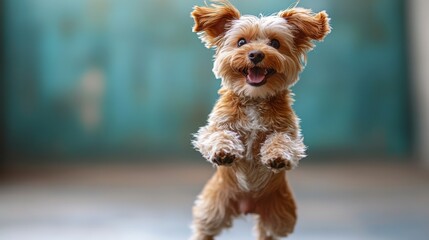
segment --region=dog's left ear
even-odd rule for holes
[[[195,24],[193,28],[193,32],[198,32],[202,40],[208,48],[218,45],[224,34],[227,30],[229,26],[231,21],[240,18],[240,13],[233,5],[226,1],[217,1],[220,4],[212,4],[206,7],[195,6],[193,11],[191,12],[191,16],[194,18]]]
[[[295,45],[298,50],[305,52],[311,50],[314,46],[311,40],[321,41],[331,30],[329,23],[329,17],[325,11],[320,12],[316,14],[311,11],[312,10],[301,8],[293,8],[278,13],[278,17],[279,16],[285,19],[290,26],[292,26],[292,30],[293,32]]]

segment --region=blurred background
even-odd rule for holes
[[[220,82],[211,72],[213,50],[206,49],[191,29],[193,22],[189,15],[194,5],[202,5],[205,1],[193,0],[174,1],[170,0],[1,0],[2,31],[1,126],[2,134],[0,168],[0,239],[186,239],[190,232],[192,202],[214,170],[190,145],[191,134],[205,124],[208,115],[216,100]],[[332,33],[309,54],[308,63],[298,83],[293,87],[296,97],[294,108],[300,118],[309,157],[301,161],[301,167],[289,174],[300,208],[300,219],[293,239],[425,239],[429,234],[429,67],[429,30],[425,24],[429,3],[423,0],[402,0],[320,1],[302,0],[298,5],[316,11],[326,10],[331,17]],[[232,0],[233,4],[244,14],[269,15],[293,5],[295,1],[256,1]],[[252,220],[248,217],[237,220],[237,227],[223,234],[220,239],[250,239]]]

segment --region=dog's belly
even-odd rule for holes
[[[240,213],[245,214],[255,213],[255,210],[256,206],[255,202],[252,198],[248,197],[243,197],[245,198],[240,199],[238,203],[238,205]]]
[[[235,173],[238,185],[241,190],[247,192],[257,192],[263,189],[267,185],[273,174],[269,169],[258,162],[254,160],[250,161],[247,159],[243,159],[243,161],[238,163],[234,166]]]

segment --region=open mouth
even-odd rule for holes
[[[251,68],[246,68],[242,70],[242,74],[246,77],[246,82],[250,85],[255,87],[264,85],[267,81],[267,78],[274,74],[276,72],[275,70],[270,68],[253,67]]]

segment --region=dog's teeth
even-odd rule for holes
[[[264,71],[264,75],[266,75],[268,72],[266,68]]]

